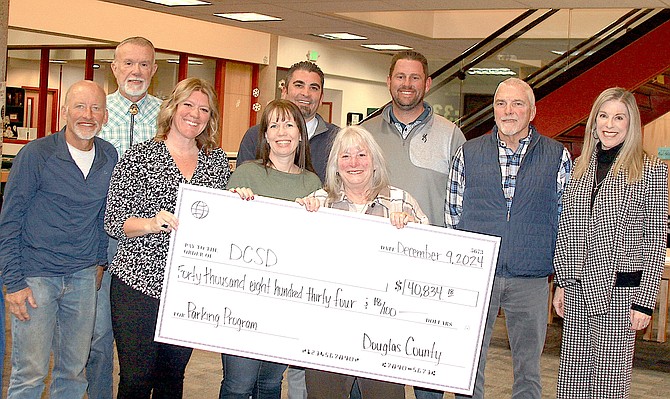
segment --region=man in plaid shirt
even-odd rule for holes
[[[107,96],[108,122],[103,127],[99,136],[114,145],[121,159],[125,151],[133,144],[142,142],[154,137],[156,130],[156,120],[162,101],[146,92],[157,69],[154,46],[150,41],[142,37],[131,37],[123,41],[116,47],[114,59],[111,68],[118,85],[118,90]],[[113,336],[111,320],[110,296],[110,274],[101,267],[98,272],[102,282],[98,292],[95,327],[86,372],[88,383],[88,398],[93,399],[111,399],[113,395]],[[116,252],[117,240],[110,238],[107,261],[111,262]]]
[[[568,151],[559,143],[540,134],[530,123],[535,117],[535,99],[531,87],[521,79],[511,78],[500,83],[494,96],[495,126],[492,133],[467,142],[456,151],[450,174],[445,213],[447,227],[502,237],[473,398],[484,398],[484,374],[487,352],[496,318],[501,307],[504,311],[514,366],[513,398],[541,398],[540,361],[546,334],[548,294],[548,276],[553,273],[553,257],[562,195],[571,171],[571,160]]]

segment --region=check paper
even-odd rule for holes
[[[230,354],[459,393],[472,393],[474,384],[500,239],[495,237],[410,223],[403,229],[397,229],[385,218],[323,208],[311,213],[295,203],[259,197],[251,201],[242,201],[237,194],[195,186],[180,185],[176,214],[179,219],[179,228],[172,234],[155,337],[157,341]]]

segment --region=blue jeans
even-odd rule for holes
[[[94,328],[90,351],[86,368],[86,375],[88,382],[88,388],[87,390],[89,399],[112,399],[113,395],[113,369],[114,365],[113,352],[113,347],[114,339],[111,319],[110,290],[111,276],[106,270],[103,274],[102,284],[100,288],[97,292],[97,302]]]
[[[514,381],[512,389],[512,399],[541,399],[540,359],[545,341],[547,324],[548,288],[548,277],[538,278],[507,278],[495,276],[494,283],[488,313],[473,397],[479,399],[484,399],[484,378],[487,353],[498,312],[501,307],[504,311],[507,330],[512,356],[514,375]],[[456,398],[471,398],[465,395],[455,395]]]
[[[414,388],[415,398],[418,399],[442,399],[444,395],[444,392],[425,388],[415,387]]]
[[[224,372],[224,376],[221,387],[219,399],[248,399],[250,395],[255,399],[281,399],[281,385],[283,374],[288,365],[242,357],[222,354],[222,360]]]
[[[288,399],[307,399],[307,392],[305,380],[305,372],[304,368],[290,366],[287,372],[288,394]]]
[[[87,391],[89,399],[112,399],[113,393],[113,369],[114,365],[113,352],[113,348],[114,340],[111,317],[110,291],[111,279],[109,272],[105,271],[103,274],[103,278],[101,286],[97,293],[97,301],[95,323],[90,353],[86,367],[86,375],[88,382],[88,387]],[[116,253],[119,241],[109,236],[108,255],[108,262],[111,264]]]
[[[28,305],[29,321],[20,321],[12,315],[12,368],[7,398],[39,399],[44,389],[44,380],[48,374],[50,354],[53,350],[54,362],[49,398],[82,398],[87,386],[84,369],[90,348],[95,316],[96,289],[95,285],[96,267],[93,266],[69,275],[56,277],[29,277],[25,279],[31,291],[38,307],[34,308]]]

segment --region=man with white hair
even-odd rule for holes
[[[108,122],[103,126],[100,137],[110,142],[117,149],[119,160],[128,148],[134,144],[153,138],[156,131],[156,120],[162,101],[147,93],[152,79],[157,69],[154,46],[148,39],[141,37],[131,37],[122,41],[116,48],[111,68],[118,85],[118,90],[107,96]],[[94,334],[86,370],[87,378],[89,383],[88,392],[89,399],[111,399],[113,395],[113,337],[110,302],[110,274],[101,267],[99,272],[102,277],[102,284],[98,294],[98,301]],[[117,240],[110,237],[108,256],[108,263],[112,261],[117,249]]]
[[[501,237],[501,241],[473,395],[474,399],[484,399],[484,383],[487,352],[499,310],[503,309],[512,356],[514,375],[511,397],[540,399],[543,395],[540,374],[540,359],[545,340],[547,320],[548,278],[553,272],[553,259],[563,192],[571,172],[571,156],[562,144],[539,133],[531,123],[536,115],[535,99],[532,88],[520,78],[509,78],[499,84],[495,92],[493,104],[495,124],[492,133],[466,142],[455,153],[447,189],[445,216],[447,227]],[[455,395],[459,399],[467,396]]]

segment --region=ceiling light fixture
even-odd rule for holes
[[[283,20],[280,18],[270,16],[256,13],[217,13],[213,15],[219,17],[234,20],[241,22],[256,22],[279,21]]]
[[[348,33],[346,32],[342,32],[340,33],[330,33],[314,34],[314,37],[315,36],[331,40],[367,40],[367,37],[357,35]]]
[[[471,68],[467,70],[467,74],[472,75],[484,75],[505,76],[516,76],[516,72],[515,72],[509,68],[503,68]]]
[[[167,6],[188,6],[207,5],[211,5],[211,3],[205,1],[197,0],[144,0],[142,1],[154,3]]]
[[[49,60],[49,63],[58,64],[65,64],[68,62],[64,60],[57,60],[53,59],[55,60]]]
[[[561,56],[565,54],[566,52],[567,51],[551,50],[550,52],[556,55],[560,55]],[[578,51],[575,51],[571,53],[571,56],[578,56],[582,54]],[[587,56],[590,56],[594,54],[593,50],[588,52],[584,54]]]
[[[412,50],[412,48],[410,47],[394,44],[371,44],[367,45],[360,45],[363,47],[371,49],[378,51],[395,51]]]
[[[188,65],[203,65],[203,62],[201,61],[188,59]],[[175,64],[179,64],[179,59],[167,59],[167,62],[170,63]]]

